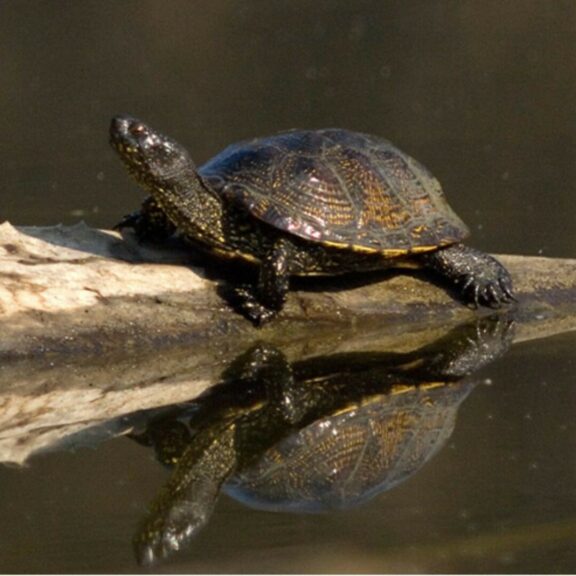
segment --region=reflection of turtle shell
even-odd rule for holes
[[[458,407],[472,388],[472,384],[445,384],[439,383],[413,387],[396,385],[390,394],[372,396],[335,414],[315,421],[289,436],[264,453],[257,463],[236,473],[225,485],[224,490],[236,499],[255,508],[279,511],[313,512],[354,506],[402,482],[415,472],[441,448],[452,433]]]

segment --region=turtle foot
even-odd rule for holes
[[[502,270],[497,272],[496,276],[486,277],[486,271],[466,276],[462,279],[462,293],[465,299],[474,304],[475,307],[484,306],[492,308],[499,308],[516,300],[513,293],[511,279],[507,271],[502,266]],[[501,267],[499,263],[495,261],[493,262]]]
[[[513,290],[512,281],[509,273],[503,265],[490,255],[461,244],[457,244],[433,252],[424,256],[424,263],[450,282],[458,291],[466,302],[478,307],[483,306],[493,308],[499,308],[516,300]]]
[[[140,210],[135,211],[123,217],[121,221],[112,228],[119,231],[129,228],[133,230],[138,242],[149,242],[158,243],[166,240],[174,234],[176,229],[174,225],[170,222],[165,214],[155,202],[153,198],[149,197],[143,203]]]
[[[236,310],[250,320],[255,326],[260,327],[272,320],[278,314],[278,310],[272,309],[267,307],[258,300],[255,295],[252,287],[246,286],[237,287],[232,290],[230,299],[233,306]]]

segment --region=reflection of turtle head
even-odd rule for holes
[[[315,512],[355,506],[400,483],[416,472],[441,449],[453,431],[458,407],[471,390],[472,385],[452,384],[439,384],[420,387],[397,387],[388,395],[380,395],[351,409],[313,423],[268,450],[256,464],[236,475],[225,486],[225,491],[235,498],[254,508],[278,511]]]

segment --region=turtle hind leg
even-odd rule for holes
[[[285,303],[289,287],[290,264],[293,253],[292,244],[287,240],[281,237],[273,245],[263,259],[261,264],[259,278],[257,286],[241,286],[233,290],[233,303],[235,308],[257,326],[261,326],[274,318],[281,310]]]
[[[515,300],[510,274],[503,265],[490,255],[462,244],[455,244],[450,246],[422,255],[422,262],[425,267],[433,270],[455,287],[464,300],[477,306],[484,306],[496,308]]]

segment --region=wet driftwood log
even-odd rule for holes
[[[452,326],[490,312],[469,310],[443,288],[430,283],[428,276],[385,273],[359,279],[331,279],[301,282],[292,293],[281,317],[259,330],[230,310],[218,294],[218,287],[226,282],[217,269],[200,267],[188,249],[172,246],[163,249],[140,246],[129,237],[124,239],[114,232],[93,230],[87,227],[15,228],[7,223],[0,225],[0,461],[23,462],[33,452],[64,442],[75,433],[116,418],[130,412],[191,399],[218,381],[228,363],[256,341],[267,341],[277,346],[291,359],[363,350],[409,351],[445,334]],[[513,277],[519,303],[512,312],[516,326],[515,342],[576,330],[576,261],[514,256],[500,256]],[[229,274],[244,274],[234,268]]]
[[[6,222],[0,226],[0,358],[78,351],[99,353],[148,347],[155,349],[163,345],[225,341],[235,335],[245,340],[274,337],[301,337],[303,331],[328,325],[375,324],[381,325],[434,321],[461,321],[478,313],[464,306],[444,289],[431,284],[429,274],[411,275],[385,272],[357,278],[301,279],[304,289],[292,291],[283,315],[262,329],[258,329],[230,309],[218,294],[218,287],[225,282],[215,276],[219,271],[194,266],[192,252],[182,247],[154,248],[142,246],[113,232],[93,230],[82,224],[73,227],[15,228]],[[573,306],[576,296],[576,261],[531,257],[499,256],[511,272],[521,307],[533,314],[563,316],[562,306]],[[236,268],[229,274],[242,274],[242,270]]]

